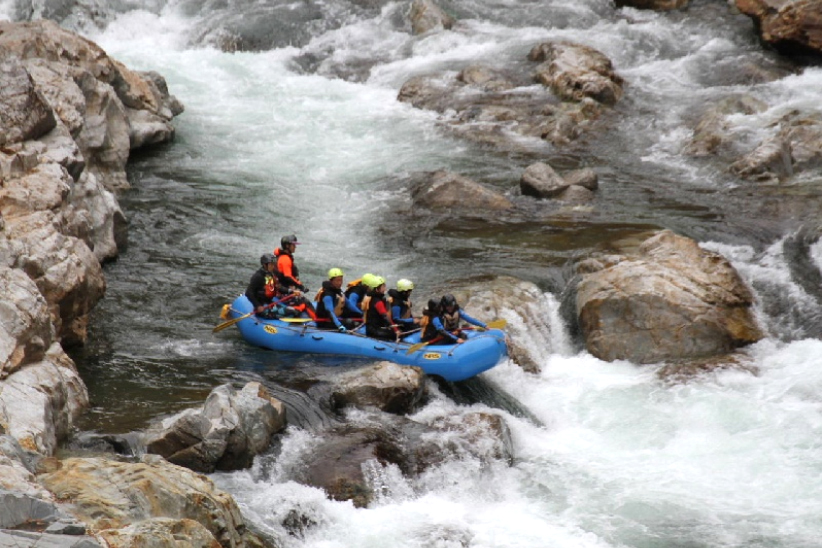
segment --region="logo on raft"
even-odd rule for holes
[[[441,354],[436,352],[428,352],[430,353],[425,353],[422,357],[427,360],[436,360],[441,358]]]
[[[265,331],[270,334],[275,334],[278,332],[276,327],[271,325],[265,325],[264,328]]]

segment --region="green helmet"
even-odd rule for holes
[[[336,268],[331,268],[328,272],[328,279],[330,280],[337,277],[343,277],[344,275],[343,271],[339,268],[334,267]]]
[[[372,273],[366,273],[361,277],[360,281],[364,286],[368,287],[372,287],[373,281],[375,277]]]
[[[401,279],[397,281],[396,288],[399,291],[409,291],[414,289],[414,285],[412,281],[407,279]]]

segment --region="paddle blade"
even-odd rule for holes
[[[228,327],[234,325],[240,321],[251,316],[253,312],[230,320],[229,320],[213,328],[212,333],[216,333],[223,330]]]
[[[430,343],[424,342],[420,343],[417,343],[409,347],[407,351],[406,350],[406,355],[409,355],[423,348],[429,344]]]
[[[277,319],[283,322],[290,323],[305,323],[314,321],[313,319],[309,318],[282,317],[277,318]]]
[[[504,319],[498,319],[487,323],[487,328],[492,329],[504,329],[507,325],[507,321]]]

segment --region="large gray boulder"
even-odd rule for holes
[[[608,361],[623,359],[638,363],[646,363],[711,356],[726,353],[764,337],[752,311],[753,295],[735,269],[724,257],[700,248],[696,242],[666,230],[644,241],[635,255],[611,257],[603,260],[590,259],[580,264],[581,280],[577,286],[576,307],[579,322],[588,349],[593,355]]]
[[[414,412],[427,393],[426,375],[420,368],[404,366],[389,362],[381,362],[373,366],[341,374],[335,377],[335,386],[331,396],[332,406],[338,409],[349,406],[360,407],[373,407],[389,413],[406,414]]]
[[[277,400],[259,383],[251,382],[238,391],[229,385],[221,385],[213,390],[201,409],[190,409],[152,426],[146,431],[144,438],[148,452],[161,455],[171,462],[199,472],[209,473],[218,470],[234,470],[250,466],[254,457],[267,449],[273,435],[285,427],[285,407]]]

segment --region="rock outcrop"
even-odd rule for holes
[[[762,40],[785,54],[811,54],[815,56],[822,55],[822,0],[801,0],[795,1],[775,0],[736,0],[736,5],[739,10],[753,19]]]

